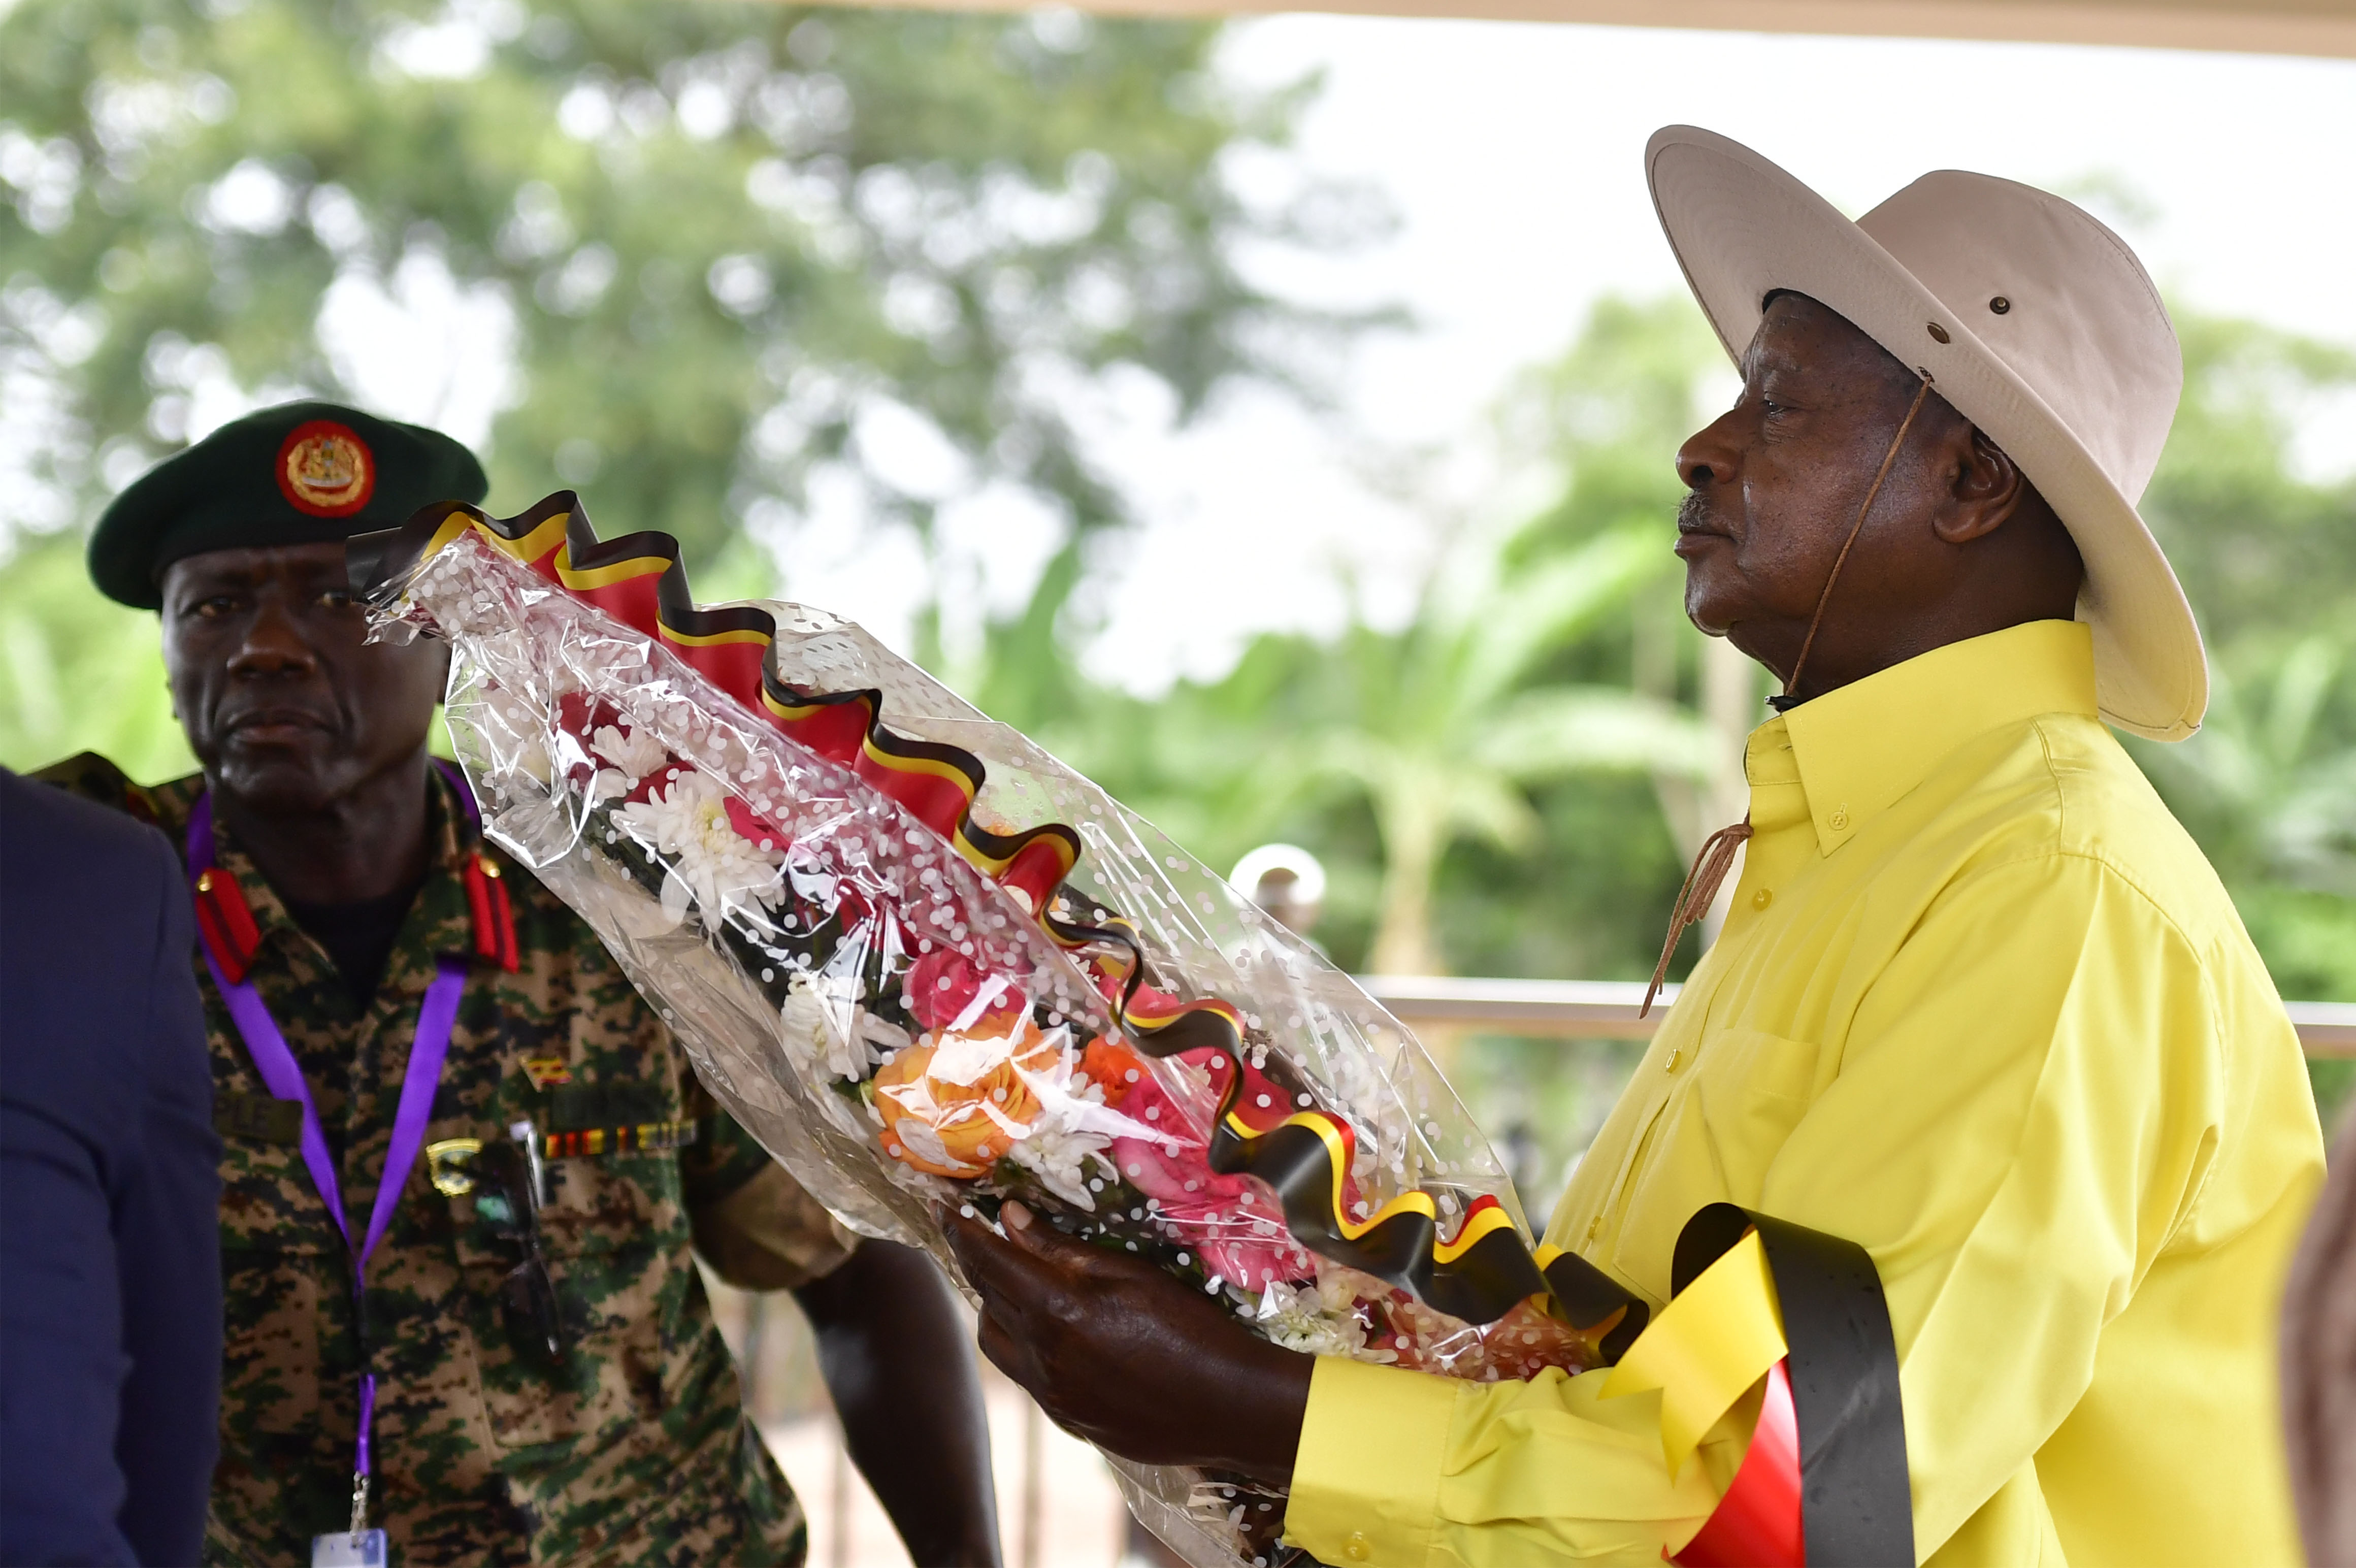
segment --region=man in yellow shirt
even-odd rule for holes
[[[1688,614],[1785,678],[1777,714],[1750,737],[1748,848],[1727,919],[1578,1172],[1547,1233],[1658,1310],[1671,1294],[1672,1248],[1697,1211],[1724,1201],[1863,1246],[1883,1286],[1899,1363],[1914,1554],[1934,1563],[2288,1563],[2299,1560],[2277,1434],[2272,1342],[2281,1278],[2323,1166],[2319,1134],[2295,1036],[2264,968],[2212,872],[2104,725],[2172,741],[2195,729],[2207,699],[2201,640],[2179,585],[2134,508],[2163,446],[2182,380],[2179,349],[2155,289],[2122,241],[2067,202],[2012,183],[1950,171],[1929,175],[1854,224],[1757,154],[1709,133],[1672,126],[1647,149],[1655,205],[1688,280],[1746,378],[1739,403],[1678,453]],[[1657,1399],[1601,1397],[1608,1372],[1483,1385],[1283,1350],[1255,1339],[1205,1298],[1124,1257],[1096,1252],[1011,1211],[1005,1238],[965,1221],[955,1241],[985,1301],[982,1348],[1069,1428],[1134,1459],[1231,1469],[1291,1487],[1285,1540],[1334,1564],[1653,1563],[1687,1548],[1718,1504],[1729,1466],[1665,1463]]]

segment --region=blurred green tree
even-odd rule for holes
[[[359,359],[367,337],[438,320],[450,338],[402,358],[427,373],[391,413],[490,426],[494,505],[516,508],[564,483],[585,489],[603,530],[665,529],[706,566],[751,522],[790,514],[819,485],[873,521],[928,531],[948,495],[1008,481],[1048,500],[1076,536],[1121,522],[1121,498],[1089,462],[1068,418],[1074,392],[1117,366],[1145,371],[1186,417],[1235,376],[1312,388],[1333,349],[1366,319],[1284,302],[1246,281],[1233,258],[1247,242],[1326,247],[1371,232],[1380,214],[1348,190],[1312,185],[1269,211],[1236,195],[1226,161],[1241,148],[1280,149],[1312,83],[1255,96],[1231,91],[1211,70],[1216,25],[849,11],[715,0],[23,0],[0,11],[0,394],[12,417],[0,444],[0,533],[70,527],[148,462],[248,403],[311,391],[369,402],[385,370]]]
[[[2144,510],[2183,578],[2209,643],[2213,687],[2211,712],[2200,735],[2174,747],[2134,743],[2136,757],[2218,867],[2286,995],[2356,1001],[2356,475],[2326,481],[2302,476],[2295,460],[2296,415],[2318,398],[2356,392],[2356,353],[2246,322],[2179,316],[2187,359],[2187,395]]]
[[[2142,510],[2176,565],[2205,632],[2212,674],[2212,706],[2201,733],[2176,746],[2130,741],[2130,749],[2216,865],[2284,995],[2356,1002],[2356,474],[2326,479],[2302,474],[2295,458],[2296,417],[2321,398],[2356,394],[2356,352],[2244,321],[2178,313],[2187,367],[2186,397]],[[2319,1105],[2329,1118],[2356,1093],[2356,1061],[2311,1061]]]
[[[1650,971],[1645,938],[1660,929],[1681,872],[1682,812],[1714,788],[1722,764],[1701,714],[1707,642],[1683,620],[1672,546],[1678,483],[1666,456],[1694,426],[1717,349],[1689,305],[1605,299],[1566,359],[1515,380],[1496,413],[1511,464],[1541,465],[1558,477],[1554,497],[1513,528],[1467,532],[1443,553],[1408,626],[1394,630],[1357,622],[1330,643],[1286,633],[1253,639],[1230,674],[1142,702],[1089,683],[1038,607],[991,627],[969,693],[988,710],[1026,728],[1217,865],[1271,836],[1301,842],[1325,858],[1332,878],[1322,937],[1345,964],[1396,972],[1613,975]]]
[[[1323,717],[1261,756],[1264,770],[1301,794],[1362,793],[1373,815],[1382,867],[1376,927],[1365,961],[1376,973],[1444,973],[1449,961],[1434,926],[1433,896],[1444,857],[1461,839],[1483,843],[1506,854],[1529,854],[1543,840],[1543,822],[1525,793],[1526,787],[1579,774],[1606,772],[1699,779],[1709,774],[1710,739],[1695,716],[1658,698],[1609,685],[1532,682],[1550,658],[1594,633],[1600,623],[1623,628],[1631,597],[1669,561],[1655,526],[1619,526],[1526,565],[1508,565],[1515,549],[1470,551],[1471,560],[1435,581],[1410,626],[1397,635],[1354,628],[1320,664]]]
[[[82,749],[98,749],[139,779],[158,779],[185,775],[196,766],[170,706],[154,617],[104,600],[89,584],[79,534],[69,532],[21,539],[18,552],[0,568],[0,681],[10,695],[0,703],[0,764],[27,769]]]
[[[207,391],[351,390],[353,370],[315,329],[333,289],[400,288],[407,268],[481,301],[486,330],[512,333],[519,381],[493,442],[498,495],[531,499],[559,466],[589,479],[618,526],[664,528],[708,560],[754,495],[795,495],[818,464],[849,460],[883,506],[922,519],[923,489],[860,459],[859,426],[879,403],[898,403],[977,469],[1040,488],[1089,523],[1119,513],[1063,420],[1056,382],[1121,363],[1145,367],[1191,412],[1232,374],[1297,381],[1304,347],[1347,331],[1350,320],[1279,301],[1244,281],[1230,258],[1240,240],[1325,242],[1354,230],[1364,210],[1315,191],[1280,215],[1248,209],[1221,176],[1219,158],[1239,143],[1281,144],[1301,92],[1238,99],[1209,72],[1215,26],[803,9],[766,4],[350,0],[326,7],[292,1],[23,0],[0,18],[0,256],[12,349],[53,378],[63,423],[37,471],[68,499],[183,437]]]

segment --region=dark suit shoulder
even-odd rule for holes
[[[48,785],[80,800],[154,825],[156,819],[149,791],[131,779],[116,764],[97,753],[85,751],[25,775],[28,779]]]
[[[201,772],[155,785],[139,785],[111,760],[96,753],[85,752],[27,775],[66,794],[161,831],[177,850],[196,800],[204,792],[205,779]]]
[[[179,860],[161,832],[120,812],[0,769],[0,987],[7,995],[11,1024],[0,1060],[10,1098],[53,1106],[61,1119],[88,1132],[116,1121],[144,1089],[154,1035],[154,977],[161,961],[186,974],[194,933]]]
[[[10,1333],[37,1319],[38,1348],[10,1362],[13,1380],[33,1360],[36,1393],[5,1413],[10,1495],[58,1498],[127,1541],[138,1562],[193,1561],[215,1449],[220,1327],[217,1219],[219,1182],[204,1019],[191,964],[195,929],[179,859],[164,835],[123,810],[0,769],[0,983],[9,1023],[0,1033],[0,1108],[11,1119],[6,1279],[45,1268],[53,1285],[9,1300]],[[125,1549],[95,1555],[73,1552],[1,1551],[8,1561],[134,1561]],[[14,1141],[40,1139],[47,1156],[27,1162]],[[113,770],[93,757],[85,774]]]
[[[101,857],[106,868],[119,873],[152,864],[158,833],[151,790],[133,783],[112,763],[91,752],[23,777],[0,770],[0,816],[5,816],[8,858],[45,865],[78,863],[85,878],[101,868],[90,857]]]

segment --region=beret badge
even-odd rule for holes
[[[275,478],[287,501],[300,511],[323,518],[347,517],[361,510],[373,495],[376,478],[375,457],[367,445],[349,426],[329,420],[313,420],[298,425],[286,435],[278,454]]]

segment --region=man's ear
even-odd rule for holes
[[[1965,426],[1966,436],[1954,454],[1948,502],[1934,514],[1933,531],[1944,543],[1964,544],[1993,533],[2018,512],[2030,486],[2010,456],[1976,427]]]

